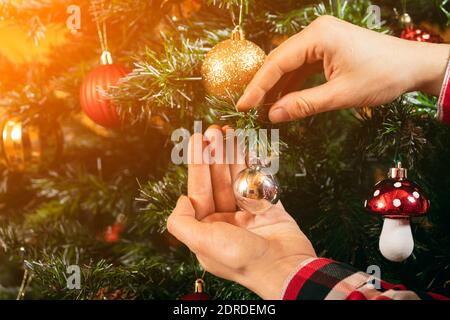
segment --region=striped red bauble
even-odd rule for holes
[[[111,86],[115,86],[119,84],[121,78],[127,75],[129,71],[123,65],[106,63],[103,65],[99,66],[94,69],[87,75],[82,84],[80,90],[80,101],[81,107],[85,114],[96,123],[107,128],[117,128],[120,124],[120,119],[115,106],[104,94]]]

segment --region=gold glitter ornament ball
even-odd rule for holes
[[[241,93],[252,79],[254,75],[262,65],[266,57],[265,52],[253,42],[244,39],[243,32],[237,28],[233,31],[231,39],[223,41],[214,46],[206,56],[203,64],[201,70],[203,82],[207,93],[216,97],[223,98],[229,97],[230,94]]]

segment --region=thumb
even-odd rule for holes
[[[342,81],[335,79],[319,86],[288,94],[283,97],[272,106],[269,112],[269,119],[275,123],[284,122],[304,118],[319,113],[338,109],[344,106],[342,97],[346,95],[343,91]]]
[[[192,251],[196,252],[199,247],[198,235],[204,231],[204,225],[195,218],[195,210],[189,198],[183,195],[178,200],[175,208],[172,213],[167,220],[167,230],[179,240],[187,245]]]
[[[175,206],[174,212],[176,215],[181,216],[189,216],[195,218],[195,210],[191,201],[188,196],[182,195],[181,195],[177,201],[176,208]]]

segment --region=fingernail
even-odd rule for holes
[[[282,107],[276,107],[276,108],[270,111],[269,113],[269,117],[270,121],[277,123],[278,122],[284,122],[290,120],[290,117],[286,110]]]
[[[241,96],[236,105],[238,108],[239,109],[245,102],[245,100],[247,100],[249,93],[248,95],[248,90],[246,90],[242,96]]]

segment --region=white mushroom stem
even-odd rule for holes
[[[406,260],[411,254],[414,248],[414,242],[411,230],[409,218],[395,219],[385,218],[384,221],[382,230],[379,241],[379,248],[383,256],[390,261],[399,262]]]

